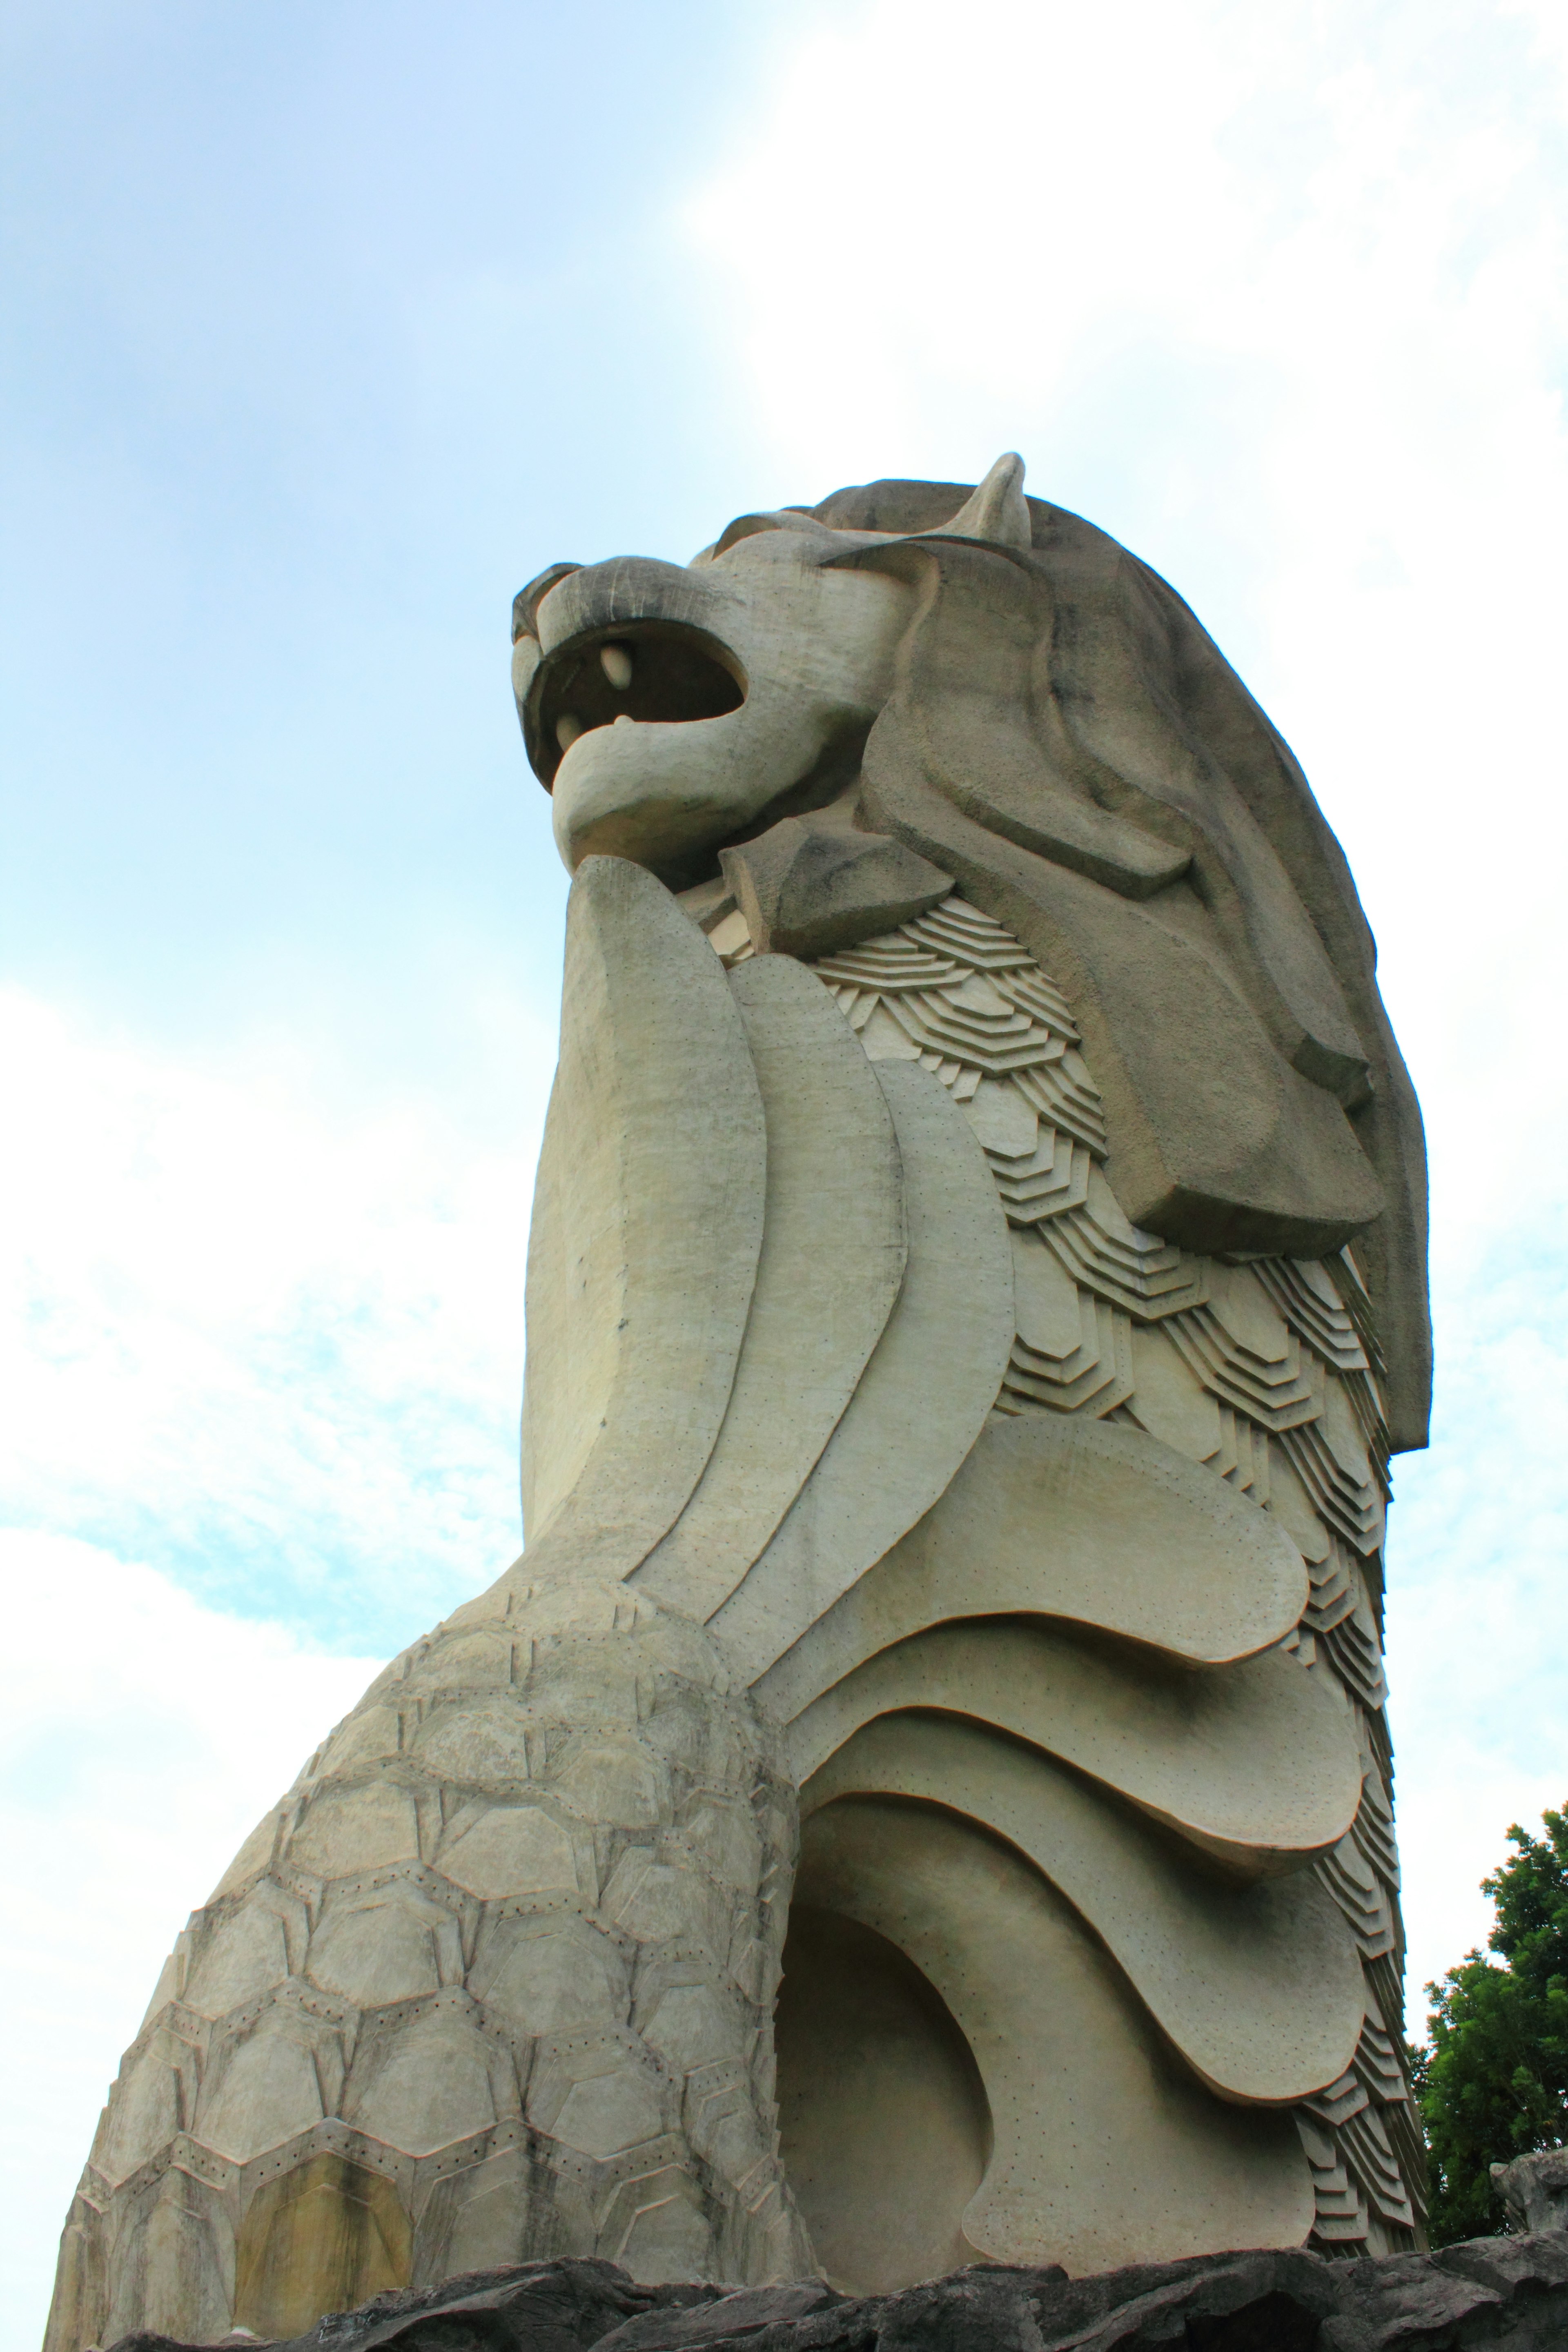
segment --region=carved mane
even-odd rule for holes
[[[1133,1221],[1192,1249],[1316,1256],[1352,1240],[1369,1283],[1389,1370],[1388,1411],[1394,1451],[1426,1444],[1431,1381],[1424,1138],[1416,1101],[1377,988],[1374,945],[1344,857],[1294,756],[1183,600],[1153,570],[1076,514],[1028,499],[1029,546],[953,535],[955,510],[976,495],[962,485],[887,480],[838,491],[805,513],[834,530],[896,534],[838,560],[895,571],[921,590],[891,697],[871,731],[863,761],[862,818],[952,872],[971,899],[1010,927],[1068,994],[1105,1098],[1116,1189]]]

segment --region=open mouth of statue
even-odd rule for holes
[[[620,723],[689,723],[721,717],[741,706],[745,695],[744,680],[731,654],[716,639],[694,625],[648,619],[596,631],[562,646],[542,661],[530,686],[525,725],[530,759],[542,782],[550,789],[564,753],[585,733]]]

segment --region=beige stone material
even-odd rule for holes
[[[240,2164],[273,2150],[314,2126],[338,2105],[347,2075],[344,2026],[353,2027],[353,2013],[323,1997],[314,2000],[296,1995],[274,2000],[255,2017],[241,2016],[213,2043],[192,2118],[194,2136],[201,2146]]]
[[[226,1891],[189,1924],[111,2097],[68,2231],[58,2326],[85,2343],[148,2323],[220,2335],[234,2313],[236,2231],[247,2276],[348,2280],[395,2237],[355,2216],[363,2168],[387,2183],[406,2231],[398,2276],[370,2271],[371,2285],[427,2282],[458,2263],[515,2260],[558,2246],[562,2231],[613,2258],[724,2277],[801,2274],[812,2261],[777,2163],[768,2022],[784,1939],[793,1852],[794,1797],[772,1734],[703,1631],[629,1588],[591,1580],[538,1591],[511,1575],[393,1664],[307,1767]],[[179,2200],[148,2204],[143,2181],[156,2166],[173,2167]],[[260,2187],[296,2180],[296,2192],[256,2203]]]
[[[1421,1132],[1348,870],[1290,754],[1180,599],[1123,548],[1025,488],[1011,453],[978,486],[883,482],[737,520],[689,565],[636,558],[550,566],[515,601],[513,677],[527,744],[571,868],[562,1037],[529,1242],[521,1559],[391,1664],[310,1759],[177,1938],[110,2095],[67,2221],[47,2352],[79,2352],[143,2329],[213,2342],[233,2323],[295,2334],[372,2292],[564,2252],[620,2261],[643,2277],[897,2287],[977,2254],[1087,2269],[1254,2244],[1384,2253],[1419,2246],[1425,2161],[1406,2072],[1380,1562],[1393,1451],[1424,1442],[1428,1376]]]
[[[994,2145],[977,2191],[957,2166],[946,2220],[960,2240],[955,2260],[1062,2263],[1077,2275],[1130,2260],[1173,2260],[1218,2248],[1298,2244],[1311,2221],[1311,2188],[1296,2135],[1287,2118],[1216,2101],[1174,2060],[1124,1978],[1064,1901],[1019,1855],[939,1809],[849,1801],[815,1812],[805,1829],[798,1897],[895,1939],[926,1975],[963,2032],[984,2081]],[[870,2285],[856,2265],[884,2244],[874,2164],[838,2182],[839,2284]],[[816,2053],[805,2036],[794,2064],[809,2066]],[[786,2107],[796,2086],[787,2072],[781,2085]],[[834,2084],[816,2085],[832,2111]]]
[[[823,1908],[796,1895],[775,2017],[779,2070],[781,2150],[817,2258],[832,2285],[860,2292],[888,2293],[972,2263],[976,2252],[961,2227],[963,2211],[984,2177],[992,2139],[989,2102],[971,2043],[931,1979],[910,1956],[902,1918],[888,1919],[890,1934],[865,1925],[828,1885]]]
[[[554,1889],[576,1892],[577,1874],[572,1841],[565,1831],[537,1806],[493,1806],[442,1844],[437,1857],[444,1874],[463,1890],[491,1900],[519,1897]]]
[[[940,1502],[897,1548],[824,1614],[757,1684],[759,1698],[786,1721],[876,1652],[945,1618],[1019,1612],[1070,1619],[1205,1665],[1247,1656],[1281,1639],[1296,1622],[1308,1596],[1306,1567],[1281,1528],[1235,1493],[1141,1431],[1074,1419],[1006,1420],[993,1418]]]
[[[1340,854],[1294,761],[1186,608],[1152,574],[1077,516],[1027,499],[1028,546],[994,493],[968,510],[996,521],[999,539],[936,520],[956,487],[890,482],[837,494],[816,509],[744,516],[689,568],[630,560],[547,574],[518,601],[516,635],[528,647],[521,703],[531,758],[554,795],[557,833],[569,865],[594,849],[640,857],[671,882],[700,880],[713,852],[847,789],[863,738],[858,818],[929,859],[1010,928],[1074,995],[1111,1115],[1122,1203],[1134,1221],[1194,1248],[1319,1254],[1363,1228],[1377,1289],[1402,1333],[1395,1435],[1419,1443],[1428,1361],[1421,1266],[1425,1217],[1419,1118],[1377,994],[1372,942]],[[597,647],[631,644],[637,684],[625,696],[604,686]]]
[[[515,2063],[493,2032],[486,2032],[484,2014],[468,1993],[457,1987],[423,2005],[412,2018],[389,2017],[381,2031],[367,2030],[356,2050],[353,2071],[341,2105],[344,2118],[365,2135],[416,2157],[436,2154],[519,2114],[521,2103]]]
[[[947,522],[933,526],[931,536],[970,539],[982,544],[1027,549],[1032,540],[1032,521],[1023,487],[1026,472],[1024,459],[1016,452],[1005,452],[996,460],[986,476]]]
[[[914,1708],[973,1718],[1029,1742],[1124,1795],[1142,1811],[1239,1872],[1250,1876],[1293,1871],[1333,1848],[1348,1830],[1360,1804],[1362,1776],[1353,1723],[1342,1699],[1278,1651],[1200,1674],[1130,1647],[1109,1652],[1047,1625],[983,1621],[939,1625],[878,1654],[807,1706],[789,1727],[789,1750],[797,1779],[803,1784],[862,1727],[886,1713]]]
[[[757,840],[720,853],[723,874],[737,900],[753,952],[814,958],[903,921],[939,904],[952,890],[952,878],[889,837],[868,835],[847,822],[837,824],[786,817]]]
[[[295,1867],[328,1878],[421,1857],[421,1828],[416,1792],[403,1784],[379,1780],[328,1786],[308,1799],[289,1836],[289,1857]]]
[[[700,1621],[710,1617],[731,1596],[796,1497],[848,1405],[899,1296],[907,1257],[902,1171],[893,1122],[880,1086],[822,984],[788,958],[768,955],[742,967],[731,980],[761,1087],[767,1126],[766,1223],[751,1311],[724,1422],[702,1476],[677,1524],[634,1573],[639,1588]]]
[[[412,2262],[409,2225],[392,2180],[332,2153],[323,2152],[260,2189],[248,2208],[237,2251],[235,2325],[267,2341],[309,2330],[322,2310],[351,2308],[372,2295],[407,2285]]]
[[[890,689],[894,655],[910,614],[910,592],[898,581],[835,568],[840,538],[801,522],[783,530],[763,515],[733,524],[710,564],[686,569],[637,557],[572,573],[543,596],[535,614],[543,658],[526,690],[527,722],[537,755],[552,775],[555,838],[571,870],[594,853],[637,859],[671,883],[700,878],[702,864],[781,794],[824,771],[852,775],[858,746]],[[686,698],[681,707],[704,709],[700,729],[669,721],[648,699],[679,632],[683,657],[704,648],[715,672],[710,700]],[[630,645],[634,664],[648,683],[626,698],[603,694],[584,656],[607,635]],[[558,707],[564,701],[588,724],[560,751]],[[602,722],[625,709],[639,722],[627,729]],[[725,673],[744,690],[724,695]]]
[[[966,1124],[939,1085],[921,1070],[897,1066],[878,1072],[897,1132],[903,1171],[909,1252],[903,1288],[860,1385],[799,1498],[741,1586],[712,1619],[712,1630],[747,1682],[761,1675],[938,1499],[970,1451],[997,1391],[1012,1331],[1012,1273],[1006,1232],[984,1163]]]
[[[330,1994],[338,1994],[362,2011],[433,1994],[444,1985],[461,1984],[464,1971],[460,1926],[448,1906],[432,1899],[406,1877],[387,1877],[355,1895],[346,1894],[309,1944],[309,1969],[311,1982]]]
[[[1329,1895],[1305,1874],[1238,1886],[1176,1859],[1164,1841],[1131,1815],[1102,1803],[1051,1760],[970,1722],[910,1714],[879,1718],[857,1733],[802,1790],[803,1818],[841,1797],[864,1794],[920,1799],[968,1817],[1005,1839],[1038,1867],[1100,1935],[1155,2019],[1203,2081],[1225,2097],[1251,2105],[1285,2106],[1342,2074],[1355,2050],[1365,2009],[1360,1966],[1351,1936]]]
[[[529,1257],[523,1475],[525,1528],[536,1546],[548,1534],[552,1574],[565,1578],[580,1564],[597,1577],[625,1576],[666,1531],[700,1477],[724,1415],[751,1303],[765,1213],[766,1136],[762,1099],[742,1024],[721,971],[666,892],[641,868],[619,859],[589,862],[576,881],[568,919],[561,1058],[542,1150]]]
[[[187,1972],[183,1989],[184,2005],[209,2021],[221,2018],[288,1977],[302,1973],[310,1935],[309,1911],[298,1895],[265,1880],[250,1888],[242,1902],[228,1913],[206,1946],[198,1963]],[[177,1988],[173,1980],[164,1986],[165,2002]]]

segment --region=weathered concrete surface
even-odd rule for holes
[[[952,2127],[956,2100],[932,2100],[948,2129],[918,2114],[909,2086],[932,2072],[934,2035],[889,2034],[886,1999],[854,2011],[846,1995],[876,1981],[863,1961],[853,1976],[823,1969],[793,1919],[778,2019],[782,2156],[819,2265],[846,2292],[883,2294],[975,2261],[1064,2266],[1076,2275],[1246,2248],[1300,2246],[1312,2224],[1314,2188],[1289,2115],[1211,2097],[1151,2018],[1129,1979],[1065,1897],[1016,1853],[955,1813],[885,1799],[826,1806],[805,1823],[795,1909],[823,1923],[850,1920],[908,1957],[938,1998],[978,2072],[984,2137],[978,2175],[963,2166]],[[925,2195],[906,2149],[946,2141],[942,2198]],[[923,2230],[913,2244],[910,2221],[923,2201]]]
[[[775,1533],[847,1408],[897,1301],[908,1258],[902,1167],[891,1116],[876,1075],[825,988],[804,966],[784,956],[766,956],[744,964],[731,982],[761,1087],[766,1122],[766,1214],[756,1282],[727,1411],[702,1476],[675,1526],[634,1572],[636,1583],[659,1601],[702,1622],[727,1601]]]
[[[734,521],[694,562],[552,566],[517,600],[515,677],[528,742],[571,867],[561,1050],[529,1244],[523,1559],[388,1668],[259,1826],[178,1940],[113,2090],[66,2224],[48,2352],[127,2336],[293,2338],[335,2311],[506,2263],[606,2261],[647,2280],[766,2289],[820,2272],[845,2296],[889,2297],[973,2260],[1091,2273],[1272,2248],[1381,2258],[1420,2247],[1426,2158],[1406,2071],[1380,1566],[1391,1450],[1422,1441],[1426,1373],[1420,1139],[1347,872],[1290,757],[1184,605],[1114,541],[1025,494],[1011,455],[977,488],[889,483]]]
[[[1219,2352],[1461,2352],[1482,2345],[1513,2352],[1559,2352],[1568,2341],[1568,2233],[1468,2241],[1436,2252],[1339,2263],[1305,2252],[1258,2252],[1128,2268],[1073,2281],[1058,2269],[978,2264],[885,2298],[846,2298],[816,2283],[736,2291],[698,2285],[638,2286],[609,2263],[568,2260],[472,2274],[437,2289],[382,2295],[353,2314],[332,2315],[279,2352],[566,2352],[595,2346],[602,2352],[1152,2352],[1182,2346]],[[123,2338],[112,2352],[185,2352],[167,2336],[142,2334]]]

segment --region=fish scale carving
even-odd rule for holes
[[[1129,1418],[1173,1442],[1266,1508],[1271,1507],[1270,1439],[1299,1476],[1311,1528],[1290,1528],[1308,1553],[1312,1594],[1293,1646],[1304,1671],[1329,1675],[1387,1756],[1381,1643],[1366,1586],[1377,1578],[1388,1446],[1361,1277],[1349,1251],[1333,1264],[1278,1258],[1215,1267],[1131,1226],[1104,1176],[1105,1123],[1070,1012],[1058,989],[999,923],[955,895],[931,912],[815,965],[871,1056],[919,1057],[966,1108],[1022,1247],[1019,1302],[1047,1291],[1047,1312],[1030,1328],[1025,1309],[998,1403],[1004,1412],[1047,1412]],[[1361,1815],[1340,1846],[1317,1867],[1365,1957],[1396,1971],[1383,1993],[1370,1977],[1364,2046],[1381,2053],[1379,2073],[1348,2074],[1346,2097],[1307,2102],[1298,2112],[1319,2209],[1316,2239],[1324,2251],[1393,2251],[1412,2245],[1424,2208],[1422,2142],[1399,2053],[1403,1952],[1392,1808],[1369,1750]],[[1167,1412],[1144,1421],[1129,1336],[1136,1326],[1141,1350],[1165,1350],[1212,1402],[1214,1444],[1205,1447]],[[1008,1122],[985,1092],[1015,1096],[1010,1150],[997,1149]],[[1144,1389],[1164,1392],[1180,1376],[1168,1360],[1156,1381],[1145,1351]],[[1059,1273],[1047,1283],[1036,1271],[1042,1246]],[[966,1020],[983,1043],[965,1053],[958,1038]],[[750,947],[734,933],[731,960]]]
[[[67,2256],[121,2230],[164,2177],[183,2180],[181,2221],[198,2265],[232,2281],[248,2216],[269,2179],[326,2156],[392,2179],[412,2219],[414,2280],[584,2246],[646,2273],[706,2251],[717,2229],[726,2276],[797,2271],[807,2262],[783,2187],[775,2146],[756,2129],[773,2102],[763,2028],[776,1988],[792,1861],[793,1795],[758,1718],[699,1631],[623,1592],[605,1600],[595,1622],[533,1596],[471,1606],[394,1663],[314,1757],[180,1937],[142,2032],[126,2053],[67,2226]],[[148,2318],[125,2273],[119,2300],[97,2322],[105,2342]],[[243,2296],[234,2316],[265,2335],[277,2315]],[[536,2176],[530,2196],[500,2196],[521,2170]],[[521,2210],[534,2217],[525,2243],[505,2220]]]

